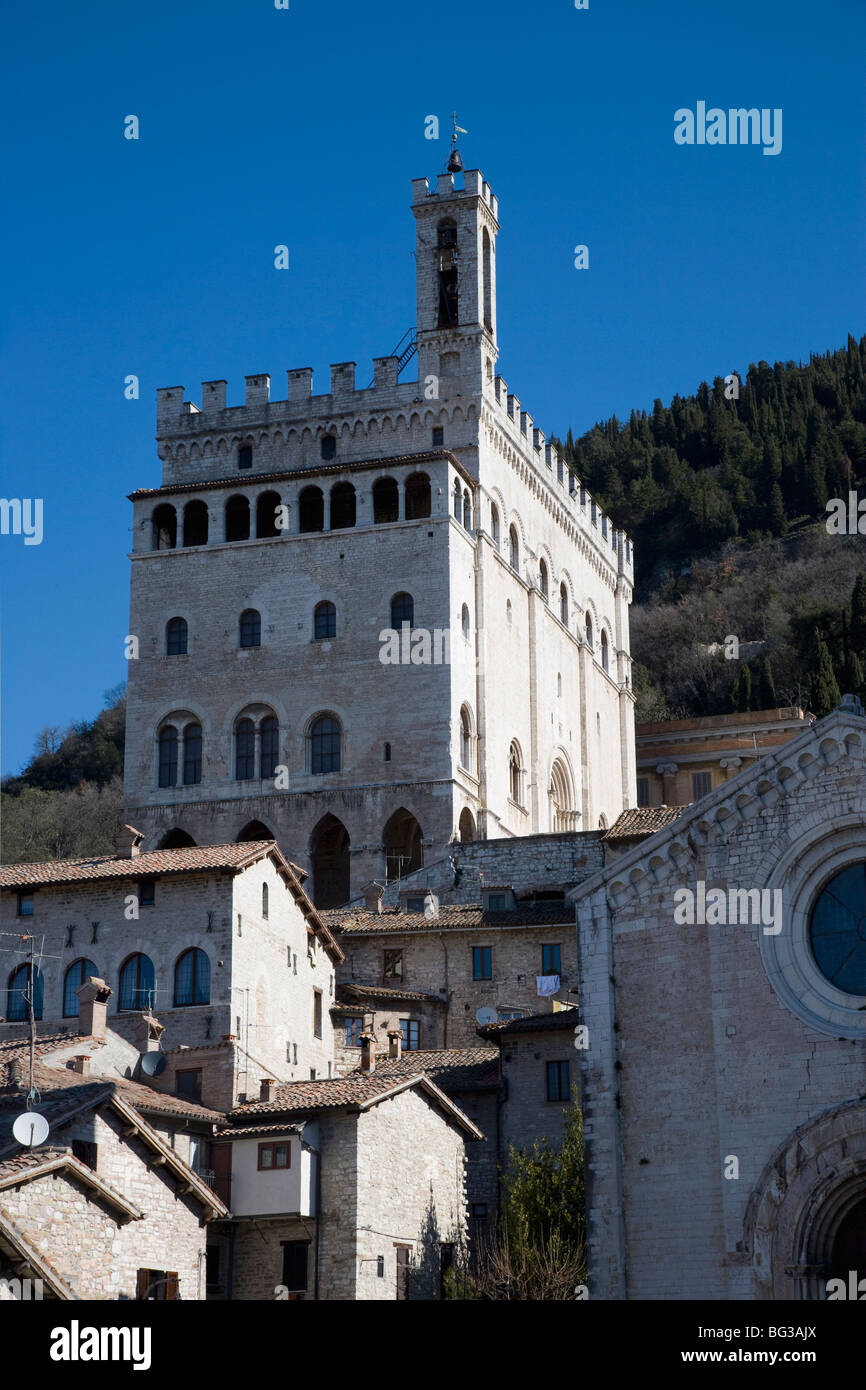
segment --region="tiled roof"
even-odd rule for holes
[[[435,1104],[470,1133],[473,1138],[483,1137],[477,1127],[454,1103],[434,1079],[416,1066],[394,1074],[378,1069],[372,1073],[354,1073],[346,1077],[317,1081],[289,1083],[276,1087],[275,1098],[272,1102],[250,1102],[237,1107],[229,1115],[233,1127],[251,1116],[307,1116],[323,1111],[367,1109],[380,1100],[413,1086],[419,1086]]]
[[[236,488],[245,484],[259,485],[265,482],[309,478],[313,475],[335,475],[346,471],[355,472],[381,468],[384,463],[387,467],[428,462],[448,461],[457,468],[461,475],[474,489],[479,485],[460,460],[445,448],[427,450],[412,454],[354,460],[343,460],[334,464],[320,464],[313,468],[252,473],[241,479],[237,475],[221,479],[200,479],[164,485],[158,488],[141,488],[128,495],[131,501],[172,494],[196,492],[227,487]]]
[[[7,865],[0,870],[0,888],[7,888],[110,879],[133,879],[155,875],[200,872],[210,870],[240,870],[253,863],[275,848],[275,841],[268,840],[211,846],[198,846],[148,851],[131,858],[108,855],[26,864]]]
[[[336,991],[338,1003],[352,1003],[367,997],[385,999],[432,1002],[443,1005],[448,1002],[436,994],[404,990],[381,986],[345,982],[338,985]]]
[[[235,1138],[271,1135],[289,1135],[301,1132],[304,1127],[303,1121],[297,1122],[285,1122],[276,1120],[271,1123],[264,1123],[253,1125],[224,1125],[217,1130],[216,1137],[228,1137]]]
[[[548,1013],[531,1015],[522,1018],[499,1021],[480,1027],[476,1030],[479,1036],[487,1038],[497,1038],[505,1034],[542,1032],[549,1031],[573,1031],[579,1020],[579,1013],[576,1007]]]
[[[75,1157],[70,1148],[51,1146],[25,1151],[0,1163],[0,1188],[16,1186],[19,1179],[30,1180],[43,1172],[48,1173],[63,1169],[72,1171],[79,1181],[94,1189],[107,1201],[132,1219],[141,1219],[145,1213],[104,1178]]]
[[[614,823],[603,836],[603,840],[626,839],[648,836],[669,825],[680,817],[687,808],[682,806],[652,807],[636,808],[622,812]]]
[[[224,1120],[224,1114],[172,1095],[161,1093],[141,1083],[115,1076],[84,1075],[64,1066],[51,1067],[37,1062],[34,1071],[34,1083],[40,1097],[38,1109],[54,1127],[66,1117],[80,1109],[102,1104],[116,1094],[142,1112],[168,1115],[215,1124]],[[14,1120],[23,1108],[23,1096],[20,1091],[0,1096],[0,1149],[14,1142],[11,1131]],[[19,1084],[26,1084],[27,1043],[19,1043],[20,1053],[13,1060],[18,1062]]]
[[[109,855],[0,867],[0,889],[46,886],[80,882],[94,882],[116,879],[132,880],[144,877],[221,871],[240,872],[268,854],[274,859],[308,924],[322,939],[327,948],[342,960],[342,953],[322,915],[318,913],[302,886],[301,873],[287,860],[274,839],[228,844],[148,851],[132,858]]]
[[[438,918],[431,922],[421,913],[400,912],[397,907],[384,907],[380,914],[363,909],[331,909],[321,914],[332,930],[339,934],[414,932],[419,931],[438,931],[443,929],[504,928],[520,926],[532,927],[559,924],[574,926],[573,904],[569,901],[543,901],[535,903],[523,903],[507,911],[487,911],[480,905],[440,905]]]
[[[499,1082],[499,1051],[495,1048],[478,1047],[463,1049],[420,1050],[404,1053],[400,1059],[377,1057],[375,1075],[385,1078],[401,1078],[419,1071],[430,1077],[448,1096],[470,1091],[497,1089]]]

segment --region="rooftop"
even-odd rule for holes
[[[325,911],[321,915],[333,931],[346,934],[454,930],[467,930],[482,926],[493,928],[538,927],[559,924],[573,926],[573,912],[569,900],[520,904],[508,911],[489,911],[479,904],[440,905],[436,920],[428,920],[422,912],[402,912],[396,907],[383,906],[381,913],[358,908],[342,908]]]
[[[634,808],[623,812],[604,835],[604,841],[637,838],[653,834],[677,820],[687,808],[682,806]]]

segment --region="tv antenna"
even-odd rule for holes
[[[13,1135],[19,1143],[26,1147],[33,1148],[45,1142],[49,1132],[49,1125],[45,1117],[32,1109],[37,1096],[34,1078],[35,1064],[36,1021],[34,1004],[37,978],[35,936],[26,934],[2,933],[6,936],[17,936],[22,944],[29,943],[29,958],[24,998],[29,1026],[29,1060],[28,1083],[25,1112],[18,1116],[13,1124]],[[38,958],[40,962],[47,957],[41,949]],[[54,955],[53,959],[63,959]]]

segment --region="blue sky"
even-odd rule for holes
[[[231,405],[242,402],[245,374],[271,372],[273,396],[285,395],[285,369],[311,364],[315,391],[327,390],[329,363],[354,358],[360,384],[415,320],[410,178],[437,175],[445,156],[450,112],[458,109],[466,167],[480,167],[501,201],[498,264],[500,371],[546,433],[580,432],[614,411],[621,416],[763,358],[804,359],[863,332],[865,6],[858,0],[733,0],[722,6],[686,0],[591,0],[585,12],[568,0],[466,0],[453,8],[395,0],[291,0],[287,12],[264,0],[62,4],[51,1],[10,9],[5,18],[4,134],[2,495],[44,499],[44,539],[39,547],[0,535],[4,773],[25,764],[39,728],[96,715],[106,689],[123,679],[132,488],[160,482],[154,440],[156,387],[181,384],[198,401],[201,380],[226,377]],[[755,147],[675,145],[674,110],[706,104],[783,109],[783,147],[775,158]],[[274,270],[273,247],[290,246],[291,270]],[[423,139],[427,114],[441,118],[440,142]],[[589,246],[589,270],[574,270],[573,246]],[[122,138],[128,114],[140,117],[140,140]],[[140,378],[140,400],[124,400],[124,377]]]

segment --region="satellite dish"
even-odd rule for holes
[[[49,1133],[49,1125],[44,1116],[36,1112],[25,1112],[17,1117],[13,1125],[13,1134],[18,1143],[26,1147],[32,1148],[43,1144]]]
[[[153,1077],[160,1075],[165,1070],[166,1064],[166,1059],[164,1054],[157,1050],[143,1054],[141,1060],[141,1070],[145,1075]]]
[[[496,1011],[489,1006],[483,1006],[476,1011],[476,1020],[480,1026],[486,1026],[495,1022],[497,1018]]]

